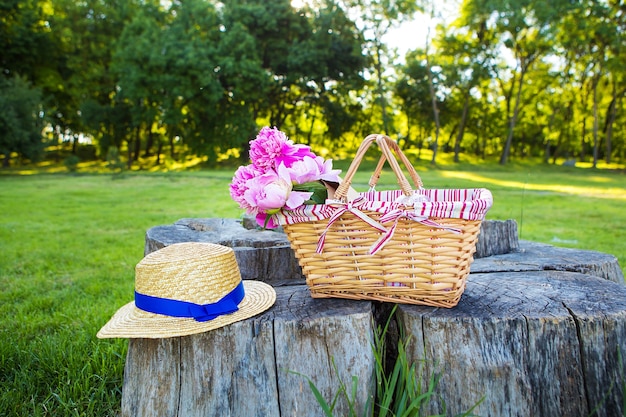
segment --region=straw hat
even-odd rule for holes
[[[138,263],[135,269],[135,300],[119,309],[110,320],[97,334],[97,338],[163,338],[181,336],[199,333],[219,328],[256,315],[268,309],[274,304],[276,297],[273,287],[260,281],[242,280],[233,249],[216,244],[191,242],[173,244],[148,255]]]

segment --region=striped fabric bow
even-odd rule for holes
[[[399,220],[403,217],[424,224],[425,226],[444,229],[453,233],[461,233],[460,229],[453,228],[441,225],[436,222],[431,220],[426,216],[422,216],[410,211],[399,209],[393,209],[383,215],[380,219],[381,224],[389,221],[393,221],[393,225],[383,233],[383,234],[370,248],[368,252],[370,254],[374,254],[384,247],[387,242],[392,238]]]
[[[388,230],[382,225],[368,216],[360,210],[361,206],[368,201],[363,196],[347,203],[337,201],[330,204],[337,204],[337,209],[331,216],[324,231],[318,240],[318,244],[316,250],[317,254],[322,253],[325,242],[326,234],[333,223],[339,219],[344,213],[349,212],[353,214],[374,228],[382,232],[387,232]]]

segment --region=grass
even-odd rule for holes
[[[170,224],[182,217],[223,217],[237,214],[230,203],[225,179],[178,176],[129,176],[114,180],[109,176],[85,176],[48,175],[42,176],[0,178],[0,210],[3,214],[0,224],[0,287],[0,400],[0,415],[33,416],[61,415],[110,416],[118,410],[126,342],[122,340],[96,341],[95,333],[117,308],[132,299],[134,265],[142,258],[145,230],[159,224]]]
[[[135,264],[142,258],[145,231],[153,226],[172,223],[183,217],[238,217],[241,213],[230,199],[227,186],[234,168],[220,170],[167,173],[127,173],[120,176],[76,174],[16,175],[0,175],[0,330],[0,415],[21,416],[114,416],[119,410],[124,360],[127,344],[126,340],[97,340],[95,334],[116,309],[132,299]],[[626,190],[626,176],[623,172],[537,165],[481,166],[465,164],[444,169],[422,164],[416,166],[428,188],[488,187],[494,195],[494,205],[488,219],[517,219],[523,239],[610,253],[618,257],[623,270],[626,265]],[[364,189],[372,164],[369,160],[353,183],[357,189]],[[380,188],[393,187],[394,179],[388,171],[381,178]]]
[[[332,358],[333,369],[337,375],[339,381],[339,385],[336,392],[330,401],[324,397],[313,381],[307,376],[293,372],[305,378],[312,392],[322,411],[326,417],[374,417],[419,417],[425,415],[425,411],[434,400],[439,399],[436,390],[441,374],[435,373],[426,378],[423,371],[424,359],[413,363],[407,355],[407,346],[412,340],[404,334],[403,326],[397,326],[398,337],[395,341],[396,348],[392,360],[388,359],[387,345],[390,338],[389,333],[391,321],[396,310],[397,305],[392,308],[384,326],[374,324],[373,341],[371,345],[375,360],[375,392],[369,393],[369,399],[363,408],[357,401],[358,377],[353,375],[349,385],[344,382]],[[468,417],[473,416],[472,411],[483,401],[484,396],[468,411],[456,414],[455,417]],[[338,414],[334,411],[342,401],[347,407],[347,414]],[[446,415],[446,408],[445,399],[442,399],[443,414],[429,417],[440,417]]]

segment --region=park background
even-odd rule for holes
[[[521,238],[614,254],[625,269],[626,133],[623,97],[626,92],[626,7],[614,1],[463,1],[431,2],[366,0],[325,1],[251,0],[229,1],[36,1],[0,0],[0,214],[0,415],[115,415],[119,409],[126,340],[98,341],[94,335],[115,310],[132,297],[134,266],[143,255],[143,235],[148,228],[187,217],[237,217],[242,214],[227,192],[234,169],[247,162],[248,143],[262,126],[275,126],[345,170],[362,137],[373,132],[387,133],[401,144],[429,188],[488,187],[496,200],[488,218],[517,220]],[[365,186],[373,165],[375,152],[358,177],[356,187]],[[389,172],[380,180],[383,187],[395,187]]]

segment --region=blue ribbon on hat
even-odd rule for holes
[[[233,313],[239,310],[238,305],[243,299],[245,295],[243,282],[240,282],[232,291],[216,302],[202,305],[189,302],[158,297],[142,294],[135,291],[135,304],[137,308],[149,312],[176,317],[194,318],[196,321],[203,322],[212,320],[219,316]]]

